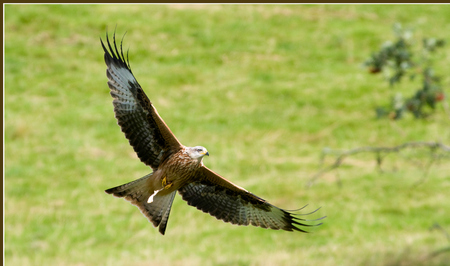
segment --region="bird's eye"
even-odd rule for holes
[[[201,152],[203,150],[201,149],[197,149],[197,152]]]

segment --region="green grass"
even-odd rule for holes
[[[441,141],[450,145],[449,119],[440,105],[435,115],[424,121],[418,121],[409,116],[398,122],[374,119],[374,106],[386,103],[389,90],[380,76],[371,76],[360,65],[384,40],[393,39],[391,28],[394,22],[415,26],[417,35],[447,38],[450,31],[450,7],[435,5],[211,5],[207,6],[123,5],[5,5],[5,265],[367,265],[443,265],[450,262],[449,251],[430,258],[431,253],[450,246],[443,233],[429,230],[435,222],[450,232],[450,166],[447,158],[433,165],[423,183],[414,187],[423,177],[428,155],[425,150],[387,156],[382,173],[377,171],[373,156],[361,155],[350,157],[339,170],[323,175],[310,189],[305,186],[317,169],[322,148],[347,149],[363,146],[391,146],[410,141]],[[327,216],[323,225],[306,234],[264,230],[256,227],[239,227],[224,223],[189,206],[177,195],[164,238],[131,204],[103,193],[105,189],[136,179],[148,173],[150,169],[140,163],[115,122],[99,38],[104,38],[106,29],[112,34],[116,25],[118,38],[126,32],[123,48],[128,49],[132,70],[163,118],[182,143],[188,146],[204,145],[212,155],[204,163],[228,179],[283,208],[294,209],[309,203],[307,211],[322,207],[313,217]],[[437,63],[440,74],[450,73],[450,50],[446,47]],[[405,90],[418,83],[406,82],[398,89]],[[444,75],[443,84],[448,87],[450,78]]]

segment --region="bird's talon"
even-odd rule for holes
[[[171,187],[172,185],[172,183],[167,183],[167,179],[165,176],[162,181],[162,187],[163,185],[164,189],[167,189]]]

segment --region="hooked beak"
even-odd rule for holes
[[[207,152],[203,155],[205,155],[209,156],[209,152]]]

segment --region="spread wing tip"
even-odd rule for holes
[[[326,218],[326,216],[321,217],[316,219],[304,219],[297,217],[300,216],[309,215],[314,213],[318,211],[320,208],[317,209],[309,213],[293,213],[293,211],[292,211],[282,210],[285,214],[285,218],[286,226],[283,230],[292,231],[299,231],[305,233],[311,233],[298,227],[299,226],[306,227],[310,227],[319,226],[323,224],[323,222],[322,222],[315,224],[309,224],[304,222],[314,222],[322,220]],[[306,207],[308,205],[305,205],[305,206],[299,209],[294,211],[297,211],[302,209]]]
[[[100,39],[102,47],[105,53],[105,61],[108,65],[111,61],[117,64],[126,68],[131,71],[130,62],[129,64],[128,50],[126,56],[126,60],[123,52],[122,43],[123,45],[123,40],[127,32],[124,34],[120,43],[120,53],[119,51],[116,40],[115,35],[116,32],[114,30],[113,37],[113,44],[112,46],[110,41],[108,33],[106,31],[106,42],[107,46],[106,46],[100,36]]]

